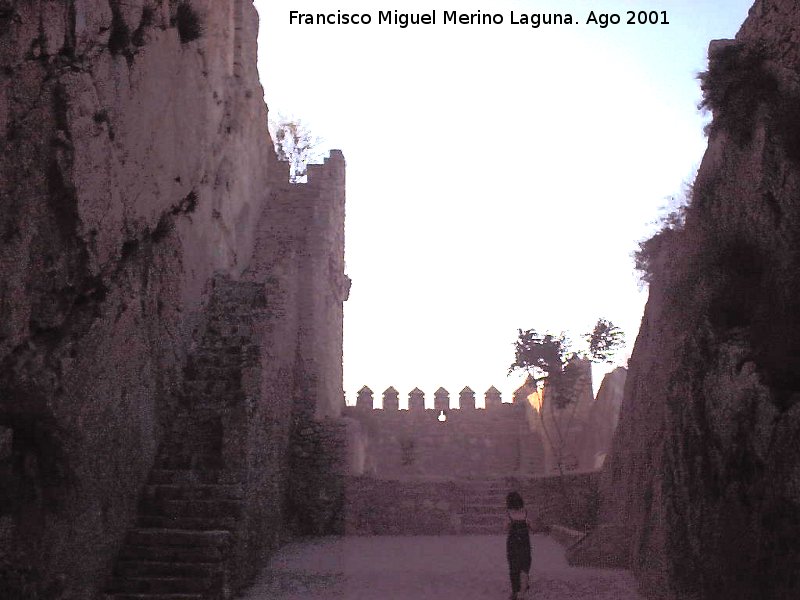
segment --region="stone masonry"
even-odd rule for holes
[[[0,585],[3,597],[93,600],[105,589],[114,594],[179,587],[186,572],[204,573],[198,592],[212,596],[235,591],[252,575],[256,563],[297,525],[297,514],[309,514],[313,523],[334,524],[336,482],[325,478],[325,497],[300,492],[335,471],[317,461],[290,462],[293,447],[335,451],[342,396],[342,305],[350,285],[344,273],[344,159],[340,151],[310,169],[308,184],[289,185],[287,164],[278,162],[266,127],[267,112],[256,68],[257,15],[250,0],[79,0],[32,2],[0,0]],[[193,566],[189,547],[203,548],[208,565]]]
[[[358,424],[349,442],[360,450],[352,457],[351,472],[379,478],[471,477],[475,478],[538,473],[542,470],[542,443],[537,434],[530,429],[527,412],[533,410],[528,403],[503,403],[499,391],[492,387],[485,394],[485,409],[475,409],[475,393],[466,386],[459,395],[459,408],[450,408],[449,392],[440,387],[434,395],[434,409],[424,409],[424,393],[417,388],[409,393],[409,410],[398,410],[398,392],[392,387],[383,392],[383,409],[373,409],[373,392],[365,386],[359,393],[356,406],[345,407],[344,415]]]

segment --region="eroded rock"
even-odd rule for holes
[[[707,106],[714,113],[708,148],[697,177],[683,227],[663,234],[657,251],[650,256],[650,296],[630,364],[621,418],[608,470],[607,500],[603,510],[606,522],[625,528],[632,566],[652,598],[784,598],[800,597],[800,403],[800,276],[800,158],[796,108],[800,95],[800,50],[796,36],[800,22],[800,7],[794,2],[758,0],[734,42],[711,44],[709,72],[702,78]]]
[[[344,160],[340,152],[310,171],[309,184],[301,189],[287,184],[287,167],[277,161],[266,127],[267,113],[256,71],[257,16],[251,1],[82,0],[0,3],[0,427],[14,437],[10,455],[0,457],[0,468],[17,491],[14,502],[2,504],[0,543],[14,564],[7,571],[19,587],[48,598],[92,598],[107,583],[109,566],[135,513],[136,499],[180,403],[186,403],[187,357],[207,326],[208,304],[215,275],[261,283],[268,288],[269,341],[253,367],[242,370],[242,382],[254,392],[240,398],[241,430],[227,433],[226,456],[275,475],[270,482],[256,480],[253,487],[280,498],[289,478],[284,460],[293,416],[337,416],[341,400],[341,311],[343,276]],[[257,554],[280,537],[281,513],[260,508],[249,516],[242,546]],[[240,583],[253,567],[248,563],[234,574]],[[196,17],[194,30],[177,7]]]

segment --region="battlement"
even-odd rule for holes
[[[274,159],[274,181],[279,184],[288,184],[293,188],[298,189],[321,188],[334,188],[339,187],[344,190],[345,182],[346,162],[342,151],[338,149],[332,149],[324,159],[322,163],[308,163],[305,182],[290,182],[290,163],[285,160]]]
[[[531,475],[541,472],[543,457],[542,443],[538,433],[529,426],[528,412],[533,408],[526,402],[503,402],[501,393],[493,386],[484,392],[485,408],[476,407],[476,393],[467,386],[458,393],[457,406],[451,406],[451,393],[441,386],[433,394],[433,408],[425,408],[425,393],[417,387],[408,393],[408,408],[399,408],[399,391],[391,386],[382,393],[382,407],[377,407],[373,391],[366,385],[359,390],[355,405],[345,407],[343,415],[357,423],[349,445],[354,449],[351,469],[355,475],[365,474],[381,478],[420,478],[444,476],[476,477],[518,474]]]
[[[309,164],[307,167],[307,183],[304,185],[319,185],[344,186],[345,182],[345,160],[342,151],[338,149],[331,149],[328,157],[325,157],[322,164]]]
[[[367,411],[375,411],[375,415],[404,415],[412,413],[433,412],[438,416],[442,413],[449,415],[451,410],[455,414],[479,411],[507,410],[514,407],[523,406],[515,398],[509,403],[502,402],[502,393],[492,385],[484,394],[484,408],[476,406],[476,393],[466,385],[459,393],[457,406],[452,406],[450,392],[441,386],[433,394],[433,409],[425,409],[425,393],[417,387],[408,393],[408,409],[401,409],[399,405],[399,392],[392,386],[383,391],[382,398],[382,406],[376,406],[373,391],[367,386],[363,386],[357,393],[356,404],[345,406],[345,412],[352,414],[358,414]]]

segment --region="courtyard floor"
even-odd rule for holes
[[[511,595],[505,560],[505,538],[501,535],[474,535],[470,536],[394,536],[319,538],[294,543],[283,548],[244,595],[243,600],[504,600]],[[549,537],[538,535],[533,537],[533,566],[531,572],[531,588],[526,598],[533,600],[640,600],[635,581],[629,571],[569,567],[565,560],[563,547]]]

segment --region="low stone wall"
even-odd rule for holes
[[[347,479],[345,513],[345,533],[349,535],[434,535],[463,533],[462,518],[474,481],[463,479],[392,480],[363,477],[351,477]],[[599,471],[567,475],[562,479],[559,475],[521,479],[516,477],[498,479],[507,491],[516,490],[523,495],[531,519],[584,531],[596,526],[597,520]],[[504,511],[502,498],[497,510]]]
[[[361,477],[349,479],[347,485],[345,524],[345,532],[349,535],[432,535],[455,534],[460,532],[463,492],[456,481],[419,481],[385,480]]]
[[[599,487],[600,471],[579,473],[571,473],[564,476],[554,475],[519,480],[519,489],[531,513],[546,523],[562,525],[580,531],[588,531],[597,526],[600,500]]]

